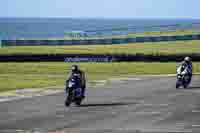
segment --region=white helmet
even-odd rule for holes
[[[190,56],[189,58],[188,56],[184,58],[185,63],[186,62],[190,62],[191,61]]]

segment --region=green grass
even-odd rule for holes
[[[106,45],[78,46],[24,46],[10,47],[6,47],[0,48],[0,53],[1,55],[6,54],[134,54],[138,53],[145,54],[160,54],[164,55],[183,54],[189,54],[194,53],[199,54],[200,52],[200,40],[195,40],[191,41],[184,41],[166,42],[146,43],[136,43],[124,44]]]
[[[93,37],[97,39],[104,38],[122,38],[137,37],[152,36],[168,36],[183,35],[187,35],[200,34],[200,29],[190,29],[186,30],[182,30],[168,31],[161,31],[145,32],[137,32],[133,33],[135,32],[130,33],[127,35],[115,35],[107,36],[95,37]]]
[[[128,35],[134,37],[145,36],[167,36],[182,35],[187,35],[196,34],[200,34],[200,29],[190,29],[186,30],[182,30],[170,31],[161,31],[149,32],[135,33],[131,33]]]
[[[73,64],[69,63],[56,63],[58,62],[44,63],[39,62],[37,63],[0,63],[0,92],[5,91],[18,89],[29,88],[34,88],[54,86],[63,86],[71,65]],[[176,71],[176,63],[146,63],[142,62],[136,63],[127,63],[123,62],[125,63],[81,63],[79,64],[81,67],[86,73],[87,78],[89,81],[93,80],[106,79],[110,77],[118,77],[122,75],[128,75],[151,74],[174,74]],[[200,63],[194,63],[194,72],[199,74],[200,70],[200,66],[199,68]]]

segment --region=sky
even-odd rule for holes
[[[81,18],[196,18],[200,18],[199,8],[200,0],[1,0],[0,5],[0,17],[60,17]]]

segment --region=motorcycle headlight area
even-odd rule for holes
[[[179,75],[177,76],[179,80],[180,79],[182,78],[182,75]]]

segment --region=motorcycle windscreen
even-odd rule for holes
[[[178,74],[177,78],[180,79],[182,79],[182,75],[180,74]]]
[[[73,87],[75,83],[73,82],[69,82],[68,85],[69,88]]]
[[[177,69],[177,74],[181,74],[182,72],[182,66],[179,66]]]

